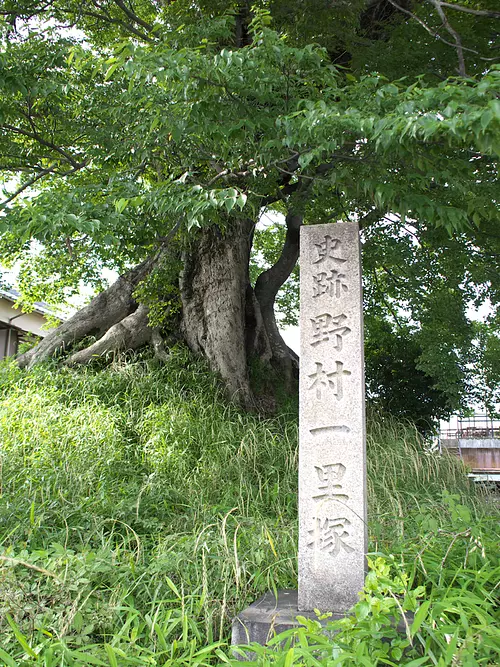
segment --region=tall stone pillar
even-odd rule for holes
[[[253,642],[266,644],[273,635],[298,625],[297,615],[316,618],[315,610],[332,613],[333,618],[340,618],[355,604],[364,585],[367,541],[366,452],[361,271],[358,227],[354,222],[302,227],[301,234],[300,328],[301,332],[300,378],[299,508],[298,590],[278,590],[278,597],[269,592],[240,613],[233,621],[232,643],[239,646]],[[243,651],[239,659],[252,660],[252,653]]]
[[[358,225],[350,222],[302,227],[301,233],[300,327],[301,331],[300,377],[299,518],[299,557],[298,608],[302,611],[317,609],[323,611],[344,612],[358,600],[358,594],[364,584],[367,541],[365,413],[361,273]]]

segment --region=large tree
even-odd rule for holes
[[[182,338],[192,350],[205,355],[241,405],[253,406],[248,369],[254,358],[277,370],[291,384],[296,360],[280,336],[274,311],[278,292],[295,268],[299,255],[299,231],[301,224],[358,219],[362,230],[367,311],[397,328],[412,327],[418,332],[419,365],[456,406],[470,371],[465,361],[475,336],[465,311],[467,302],[489,299],[494,307],[500,301],[497,164],[500,147],[500,70],[497,64],[499,15],[494,0],[475,0],[466,2],[363,0],[347,3],[263,1],[252,7],[245,0],[194,2],[151,0],[2,0],[0,149],[6,192],[2,207],[0,253],[3,263],[21,261],[20,284],[24,301],[60,297],[83,281],[99,286],[103,267],[118,269],[120,278],[18,360],[25,367],[64,352],[68,364],[84,363],[117,347],[134,348],[151,341],[161,355],[165,340]],[[284,230],[258,242],[257,221],[266,208],[284,213]],[[260,272],[251,261],[254,243],[271,262]]]

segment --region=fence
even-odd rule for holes
[[[457,427],[453,429],[442,429],[440,432],[440,439],[500,439],[500,420],[494,419],[490,416],[486,414],[476,414],[469,417],[460,416],[457,420]]]

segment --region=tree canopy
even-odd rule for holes
[[[120,309],[101,328],[92,317],[46,346],[47,352],[23,361],[29,364],[92,332],[100,336],[131,313],[169,336],[179,328],[192,349],[205,354],[226,380],[238,372],[219,357],[220,342],[196,292],[224,277],[225,266],[245,265],[231,303],[242,332],[235,346],[244,349],[244,367],[254,355],[280,367],[287,352],[277,330],[273,310],[276,300],[287,323],[294,320],[294,286],[277,298],[278,290],[296,267],[299,225],[356,219],[361,227],[367,322],[371,342],[384,330],[411,340],[411,363],[442,396],[447,410],[456,409],[478,384],[477,369],[488,369],[488,387],[498,385],[496,357],[500,293],[497,160],[500,152],[500,73],[498,43],[500,16],[492,0],[471,0],[466,2],[367,0],[346,3],[213,1],[93,0],[84,3],[71,0],[0,1],[2,48],[0,59],[0,155],[5,189],[0,222],[0,260],[7,265],[21,261],[19,284],[26,305],[38,299],[60,301],[83,281],[100,288],[103,266],[118,270],[131,287]],[[284,213],[286,224],[259,232],[254,226],[264,209]],[[489,303],[492,313],[479,332],[468,316],[467,306]],[[201,268],[217,256],[220,264],[205,270]],[[244,393],[243,380],[230,388]]]

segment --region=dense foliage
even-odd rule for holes
[[[286,407],[272,420],[249,415],[224,402],[222,388],[203,363],[178,349],[161,368],[152,358],[118,359],[107,369],[94,366],[78,372],[47,365],[22,373],[11,361],[0,365],[0,440],[1,491],[0,510],[0,662],[10,667],[115,665],[210,665],[230,662],[229,625],[232,616],[266,590],[296,585],[297,433],[295,410]],[[369,524],[371,569],[362,598],[333,641],[319,635],[315,622],[300,631],[295,650],[261,649],[260,665],[494,665],[500,648],[498,510],[471,487],[458,460],[428,453],[414,429],[372,416],[369,420]],[[390,617],[401,620],[403,611],[409,627],[397,634]]]
[[[149,256],[174,230],[177,240],[168,271],[149,279],[138,292],[138,300],[169,305],[151,310],[154,325],[173,315],[181,259],[208,228],[222,235],[243,217],[256,221],[264,209],[299,215],[304,224],[337,220],[359,220],[362,227],[366,310],[376,327],[390,326],[394,336],[406,328],[419,353],[407,362],[426,375],[430,391],[441,395],[433,415],[456,408],[481,384],[481,396],[487,399],[498,385],[498,370],[489,353],[498,347],[499,258],[497,157],[500,150],[500,74],[495,46],[499,22],[494,0],[467,2],[364,0],[349,3],[257,2],[252,9],[246,2],[180,2],[97,0],[85,4],[68,0],[0,2],[2,49],[0,64],[0,146],[6,194],[2,207],[0,257],[5,264],[20,262],[20,285],[25,304],[37,299],[57,301],[78,288],[80,279],[99,287],[103,266],[121,270]],[[253,244],[257,263],[278,261],[286,234],[265,233]],[[493,309],[479,336],[468,315],[467,306],[486,303]],[[294,285],[279,301],[285,321],[294,321]]]
[[[422,354],[422,348],[419,344],[417,335],[408,328],[401,328],[394,331],[387,321],[373,318],[366,320],[365,349],[366,390],[369,403],[398,418],[411,420],[423,434],[434,431],[436,418],[445,419],[448,415],[449,407],[446,393],[433,386],[432,378],[417,367],[418,361]]]

